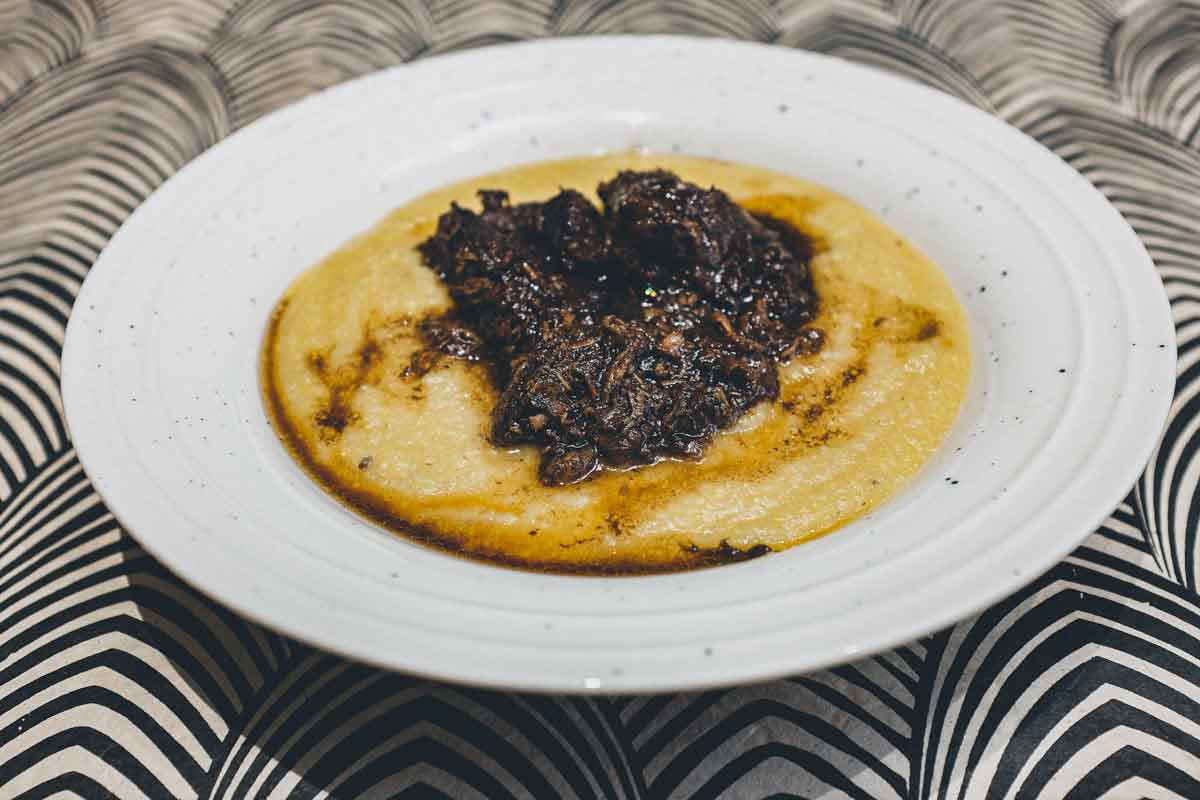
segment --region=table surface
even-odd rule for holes
[[[553,0],[313,3],[300,0],[0,2],[0,797],[523,797],[1200,798],[1200,599],[1197,595],[1200,404],[1200,5],[1153,0],[1007,0],[774,0],[770,2]],[[73,298],[91,263],[125,217],[174,171],[222,137],[273,109],[349,77],[438,52],[511,39],[618,32],[680,32],[754,39],[830,53],[906,75],[975,103],[1028,132],[1074,165],[1110,198],[1142,237],[1168,289],[1179,337],[1179,383],[1165,440],[1133,493],[1074,554],[1028,587],[973,619],[894,651],[820,673],[722,691],[626,698],[515,695],[454,687],[376,670],[305,647],[240,618],[175,579],[122,531],[81,472],[64,423],[58,389],[59,351]]]

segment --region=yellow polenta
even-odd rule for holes
[[[477,557],[519,566],[574,572],[631,572],[689,568],[746,552],[786,548],[839,527],[877,505],[903,485],[936,450],[954,420],[968,383],[970,362],[966,316],[946,280],[929,260],[862,207],[830,190],[767,170],[698,158],[630,153],[538,163],[480,177],[426,194],[406,205],[299,277],[279,302],[263,348],[263,389],[275,427],[294,456],[317,481],[354,508],[400,533]],[[483,366],[449,359],[419,379],[405,372],[420,343],[415,321],[450,307],[449,294],[415,251],[453,200],[474,207],[477,188],[505,188],[515,202],[544,200],[566,186],[593,196],[594,187],[620,170],[657,168],[672,170],[685,180],[721,188],[744,206],[788,221],[818,242],[812,268],[821,310],[813,325],[825,332],[824,348],[781,366],[781,399],[759,405],[730,429],[718,434],[701,462],[667,462],[628,471],[606,471],[594,479],[566,487],[545,487],[537,478],[538,454],[530,448],[501,449],[488,442],[489,414],[497,395]]]

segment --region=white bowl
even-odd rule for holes
[[[457,681],[532,690],[652,691],[729,684],[817,668],[882,649],[940,628],[1004,596],[1063,558],[1124,497],[1152,450],[1165,419],[1174,379],[1173,329],[1164,291],[1143,248],[1121,217],[1087,181],[1039,145],[996,119],[930,89],[835,59],[760,45],[660,37],[539,41],[434,58],[348,83],[272,115],[222,142],[176,175],[131,216],[93,267],[69,321],[62,385],[70,428],[84,466],[112,510],[139,542],[184,579],[254,619],[319,646],[377,664]],[[257,355],[271,306],[298,273],[404,200],[442,184],[523,161],[633,147],[706,155],[763,165],[828,185],[874,210],[934,258],[960,294],[970,315],[975,361],[970,395],[946,444],[910,487],[867,517],[817,541],[742,564],[675,575],[617,578],[549,576],[488,566],[430,550],[380,530],[330,499],[291,462],[267,424],[258,389]]]

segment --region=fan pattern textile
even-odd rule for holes
[[[733,0],[318,2],[306,0],[0,0],[0,797],[358,798],[362,797],[543,798],[793,797],[816,798],[1200,798],[1200,502],[1200,3],[1154,0]],[[514,39],[625,32],[670,32],[741,38],[827,53],[892,71],[965,99],[1019,127],[1062,156],[1106,194],[1143,238],[1168,289],[1178,333],[1179,379],[1167,434],[1133,494],[1073,555],[1026,588],[972,620],[892,652],[820,673],[724,691],[625,698],[514,695],[441,685],[372,669],[318,652],[243,620],[172,577],[124,532],[89,485],[73,452],[58,391],[59,353],[74,297],[89,267],[123,220],[174,171],[225,136],[274,109],[345,79],[432,54]]]

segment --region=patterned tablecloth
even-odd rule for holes
[[[1200,5],[1156,0],[800,0],[421,2],[274,0],[0,0],[0,797],[521,797],[1200,798],[1200,603],[1197,596],[1200,406]],[[82,473],[64,424],[58,390],[59,350],[74,295],[95,257],[125,217],[174,171],[221,138],[271,110],[349,77],[426,55],[498,41],[553,35],[666,31],[747,38],[830,53],[891,70],[964,98],[1022,128],[1073,164],[1116,204],[1149,247],[1170,295],[1180,341],[1179,385],[1166,438],[1134,492],[1082,547],[1040,579],[975,619],[889,653],[816,674],[724,691],[614,699],[517,695],[458,688],[379,671],[313,650],[247,622],[174,579],[120,529]]]

